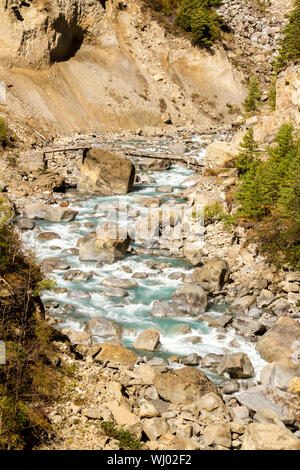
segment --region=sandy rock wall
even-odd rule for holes
[[[0,22],[0,79],[6,83],[6,111],[24,120],[31,118],[33,127],[43,125],[50,133],[69,134],[76,132],[92,132],[121,129],[135,129],[149,127],[162,127],[172,124],[176,126],[194,128],[201,131],[217,128],[232,121],[233,116],[228,105],[240,108],[246,93],[242,83],[243,75],[233,67],[223,49],[218,47],[213,55],[192,46],[188,40],[166,35],[165,30],[155,21],[151,20],[149,11],[141,8],[141,0],[108,0],[104,2],[93,0],[32,0],[26,3],[16,0],[0,0],[0,16],[5,20]]]

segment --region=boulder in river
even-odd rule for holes
[[[227,262],[219,258],[215,258],[209,260],[205,263],[203,267],[197,268],[194,271],[192,275],[192,281],[198,284],[205,290],[212,293],[221,290],[225,284],[227,284],[229,281],[230,270]]]
[[[74,269],[68,271],[64,274],[63,279],[66,280],[74,282],[85,282],[92,278],[93,277],[92,273],[82,272],[84,271]]]
[[[105,279],[104,279],[101,284],[105,286],[107,286],[117,288],[126,288],[124,289],[136,287],[138,284],[136,281],[130,278],[124,279],[116,277],[110,277]]]
[[[70,267],[66,261],[62,259],[54,257],[45,258],[41,264],[42,269],[48,271],[48,272],[54,270],[68,270]]]
[[[61,238],[60,235],[57,234],[53,232],[43,232],[39,234],[37,238],[38,238],[39,241],[50,241],[55,239],[59,239]]]
[[[115,230],[110,231],[110,227],[108,224],[96,232],[91,232],[79,240],[79,259],[82,261],[99,261],[110,264],[115,261],[123,259],[125,256],[129,247],[130,241],[129,235],[121,232],[117,226]]]
[[[19,229],[23,231],[24,230],[32,230],[35,226],[35,222],[33,220],[25,218],[20,218],[18,221],[18,225]]]
[[[160,334],[156,331],[152,329],[148,329],[150,330],[145,330],[140,333],[136,339],[133,345],[134,348],[140,350],[154,351],[158,349],[160,345]]]
[[[106,340],[114,338],[121,338],[121,329],[117,324],[112,321],[102,318],[95,317],[89,320],[85,326],[84,331],[92,337],[97,337],[97,339]]]
[[[87,192],[107,196],[127,194],[132,188],[135,175],[135,168],[132,162],[126,158],[99,148],[95,148],[88,151],[85,157],[81,168],[81,172],[77,187],[79,191]]]
[[[254,376],[254,369],[252,363],[248,357],[245,353],[237,352],[238,353],[225,354],[218,366],[217,371],[220,375],[224,375],[226,372],[231,378],[238,379],[245,378],[249,378]]]
[[[193,367],[185,367],[181,369],[172,371],[159,375],[154,378],[154,384],[158,393],[164,400],[179,404],[188,404],[198,400],[204,395],[210,392],[213,392],[217,394],[217,390],[215,386],[205,374],[200,370]]]
[[[168,302],[163,300],[155,300],[153,303],[151,310],[151,316],[153,317],[160,318],[176,316],[176,312],[172,305]]]
[[[196,284],[190,284],[182,286],[173,293],[173,304],[178,313],[185,315],[197,316],[204,313],[206,309],[208,301],[207,300],[207,294],[202,287]]]
[[[280,317],[273,325],[258,341],[256,347],[257,350],[264,360],[268,362],[277,362],[283,366],[294,371],[296,376],[300,371],[300,367],[299,363],[300,355],[299,349],[300,341],[300,324],[294,319],[287,317]]]
[[[57,206],[55,207],[53,206],[49,206],[46,211],[45,218],[45,220],[53,222],[73,222],[75,219],[78,213],[78,211],[73,210],[66,208]]]

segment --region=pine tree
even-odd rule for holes
[[[291,161],[287,169],[287,178],[282,183],[279,194],[277,205],[277,211],[281,216],[285,218],[289,218],[295,223],[300,224],[300,141],[299,139],[298,151],[295,157]]]
[[[279,52],[279,56],[277,60],[278,66],[283,67],[288,61],[296,59],[300,57],[300,0],[295,0],[294,10],[288,15],[288,22],[286,26],[283,31],[283,37],[281,41],[281,46]]]
[[[177,13],[176,23],[187,31],[192,32],[196,43],[199,43],[207,47],[210,47],[216,39],[220,38],[220,26],[222,21],[218,14],[211,9],[215,7],[221,6],[222,0],[182,0]]]
[[[253,76],[250,80],[248,88],[249,92],[248,96],[247,97],[244,102],[244,107],[246,112],[254,112],[258,110],[261,104],[260,98],[261,99],[262,92],[259,85],[259,82],[256,76]]]
[[[254,139],[253,128],[251,127],[244,136],[240,144],[240,148],[237,159],[236,163],[236,167],[239,171],[239,175],[246,173],[249,169],[251,164],[257,157],[259,155],[258,146]]]
[[[249,168],[247,172],[241,177],[241,184],[236,194],[237,200],[241,202],[241,206],[238,211],[238,215],[247,218],[260,218],[266,214],[263,202],[262,182],[263,164],[260,160],[256,160],[251,163]]]

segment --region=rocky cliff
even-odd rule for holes
[[[116,0],[99,1],[93,0],[56,0],[52,1],[34,0],[25,3],[17,0],[0,0],[0,78],[6,85],[5,111],[29,122],[36,130],[46,129],[62,134],[77,132],[96,132],[100,130],[133,129],[150,126],[161,127],[170,123],[183,127],[193,126],[202,131],[215,128],[232,121],[231,109],[228,105],[240,108],[246,93],[242,80],[243,76],[230,62],[222,46],[215,47],[214,55],[191,45],[190,40],[167,34],[164,28],[151,18],[151,11],[139,0],[120,1]]]

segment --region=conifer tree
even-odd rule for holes
[[[248,96],[247,97],[244,102],[244,107],[246,112],[254,112],[258,110],[261,104],[260,98],[261,99],[262,92],[259,85],[259,82],[256,76],[253,76],[250,80],[248,88],[249,92]]]
[[[249,169],[251,164],[257,157],[259,153],[257,144],[254,139],[253,129],[251,126],[244,136],[240,144],[240,148],[237,159],[236,163],[236,167],[238,170],[240,175],[246,173]]]
[[[288,22],[286,26],[283,31],[283,36],[281,42],[281,46],[279,52],[279,56],[277,60],[278,64],[276,64],[280,67],[284,66],[288,61],[300,58],[300,0],[295,0],[294,8],[288,16]]]
[[[265,209],[263,205],[262,179],[263,169],[263,164],[260,160],[256,160],[251,163],[249,168],[247,172],[241,177],[241,184],[236,194],[237,200],[241,202],[241,206],[238,211],[239,215],[246,218],[261,218],[265,213]]]

